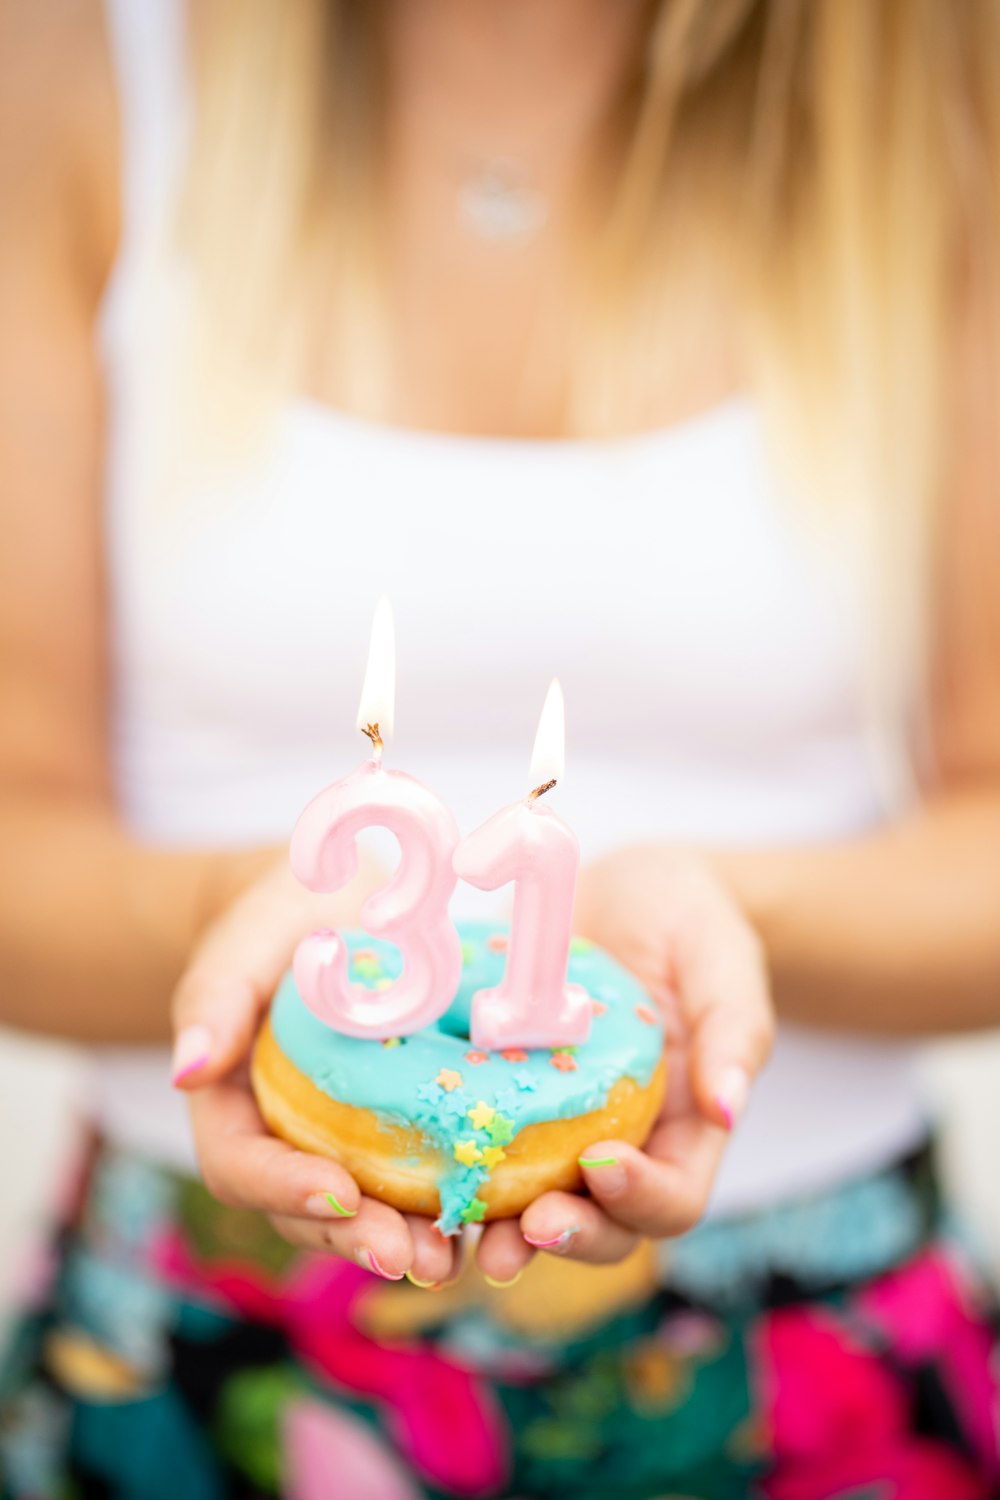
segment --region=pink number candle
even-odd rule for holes
[[[367,826],[386,826],[400,844],[400,861],[391,880],[367,899],[360,914],[366,931],[394,942],[403,956],[402,974],[381,993],[354,983],[348,977],[348,951],[337,933],[327,930],[313,932],[300,943],[292,960],[296,983],[306,1005],[328,1026],[350,1036],[375,1039],[408,1034],[433,1022],[448,1008],[458,989],[462,964],[460,939],[448,915],[448,902],[457,880],[451,860],[460,835],[452,813],[429,789],[403,772],[387,769],[382,765],[383,742],[392,728],[395,664],[392,618],[387,601],[381,600],[374,616],[368,665],[357,724],[372,740],[373,754],[350,775],[324,789],[304,810],[293,832],[290,855],[294,875],[312,891],[333,892],[347,884],[357,871],[356,835]]]
[[[560,684],[552,681],[539,723],[531,765],[531,778],[537,788],[526,799],[502,809],[461,842],[453,860],[458,876],[480,889],[493,890],[513,880],[515,887],[506,969],[499,987],[478,991],[472,1001],[471,1039],[474,1046],[486,1050],[510,1047],[552,1047],[586,1042],[592,1018],[590,1000],[583,988],[566,983],[579,847],[573,832],[541,798],[563,773],[564,709]]]

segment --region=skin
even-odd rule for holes
[[[376,873],[365,871],[357,888],[323,903],[294,886],[280,850],[168,852],[138,843],[116,815],[107,734],[107,621],[100,511],[104,416],[93,323],[119,238],[118,120],[97,0],[0,1],[0,327],[0,495],[5,543],[0,552],[0,988],[5,1022],[84,1040],[156,1041],[201,1026],[208,1055],[184,1077],[204,1178],[220,1199],[268,1212],[286,1238],[436,1283],[454,1274],[454,1249],[419,1221],[362,1198],[346,1171],[266,1136],[246,1083],[245,1056],[258,1019],[299,935],[321,921],[345,922]],[[604,1262],[625,1254],[637,1236],[683,1233],[702,1213],[727,1135],[726,1125],[771,1046],[771,991],[780,1014],[814,1023],[896,1034],[993,1025],[1000,1019],[1000,595],[995,586],[1000,524],[987,476],[997,473],[988,402],[995,396],[994,360],[975,306],[957,329],[948,520],[936,596],[935,774],[919,807],[896,824],[834,847],[744,851],[622,850],[582,873],[576,926],[612,950],[671,1003],[672,1088],[647,1151],[595,1141],[586,1156],[616,1163],[587,1169],[589,1198],[545,1195],[516,1222],[488,1227],[477,1252],[485,1272],[509,1281],[545,1241],[551,1253]],[[399,340],[400,420],[419,426],[502,435],[553,435],[560,431],[571,307],[560,275],[579,223],[577,157],[589,150],[633,44],[639,9],[603,0],[553,0],[542,10],[525,0],[421,0],[401,0],[393,11],[388,146],[394,229],[393,323]],[[442,166],[458,138],[489,155],[521,148],[523,136],[554,206],[550,232],[515,254],[453,235],[453,187],[442,187]],[[667,426],[730,395],[740,379],[723,309],[704,322],[698,358],[665,375],[654,419]],[[514,378],[543,305],[551,330],[529,394]],[[337,385],[318,379],[312,394],[338,405]],[[450,80],[446,93],[432,84],[432,64]],[[565,101],[555,129],[550,100]]]

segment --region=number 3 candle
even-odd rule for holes
[[[553,1047],[586,1042],[592,1018],[590,999],[583,989],[566,982],[579,849],[574,833],[541,798],[562,774],[564,753],[564,706],[559,683],[552,681],[540,719],[531,764],[531,778],[537,788],[524,800],[501,810],[460,843],[453,862],[460,877],[480,889],[493,890],[513,880],[516,886],[505,974],[498,988],[478,991],[472,1002],[471,1037],[474,1046],[485,1050],[513,1047]]]
[[[347,949],[337,934],[327,930],[312,933],[298,945],[293,964],[296,983],[305,1004],[326,1024],[347,1035],[369,1039],[403,1035],[426,1026],[446,1010],[457,992],[462,964],[460,940],[448,916],[448,902],[457,880],[451,861],[460,836],[452,813],[428,788],[404,773],[382,766],[383,741],[392,729],[395,665],[393,623],[386,599],[376,608],[367,670],[359,708],[358,726],[372,741],[372,756],[350,775],[326,788],[305,808],[295,828],[289,853],[296,878],[313,891],[333,892],[345,886],[357,871],[356,835],[367,826],[385,826],[397,837],[402,855],[391,881],[365,901],[361,915],[365,930],[395,943],[403,959],[402,974],[386,989],[378,993],[349,981]]]

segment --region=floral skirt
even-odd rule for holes
[[[709,1223],[659,1252],[647,1244],[619,1267],[587,1268],[540,1256],[516,1287],[491,1290],[470,1264],[456,1282],[434,1293],[377,1279],[350,1263],[290,1251],[258,1216],[217,1206],[200,1185],[101,1141],[92,1142],[59,1231],[32,1276],[0,1366],[0,1493],[9,1500],[230,1500],[278,1495],[295,1500],[400,1500],[452,1496],[802,1500],[976,1500],[999,1493],[997,1322],[985,1283],[944,1221],[929,1149],[829,1193],[724,1224]]]

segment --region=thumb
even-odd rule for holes
[[[175,1034],[171,1065],[171,1082],[174,1087],[184,1089],[196,1088],[215,1081],[234,1069],[249,1053],[265,1002],[249,977],[231,974],[226,977],[192,973],[184,977],[175,1004]]]
[[[175,992],[172,1006],[175,1036],[172,1064],[172,1084],[188,1090],[213,1082],[231,1071],[247,1058],[262,1017],[300,939],[308,929],[309,919],[301,894],[289,873],[283,868],[259,881],[232,905],[206,932]]]
[[[774,1024],[766,968],[760,944],[741,918],[720,921],[703,935],[706,941],[689,946],[677,974],[681,1005],[689,1030],[689,1074],[691,1089],[700,1113],[707,1120],[732,1130],[747,1104],[754,1079],[767,1060],[773,1042]]]
[[[765,1061],[769,1048],[769,1030],[750,1016],[734,1016],[731,1009],[721,1007],[705,1013],[692,1037],[689,1064],[691,1089],[701,1114],[706,1119],[732,1130],[744,1111],[756,1076]]]

